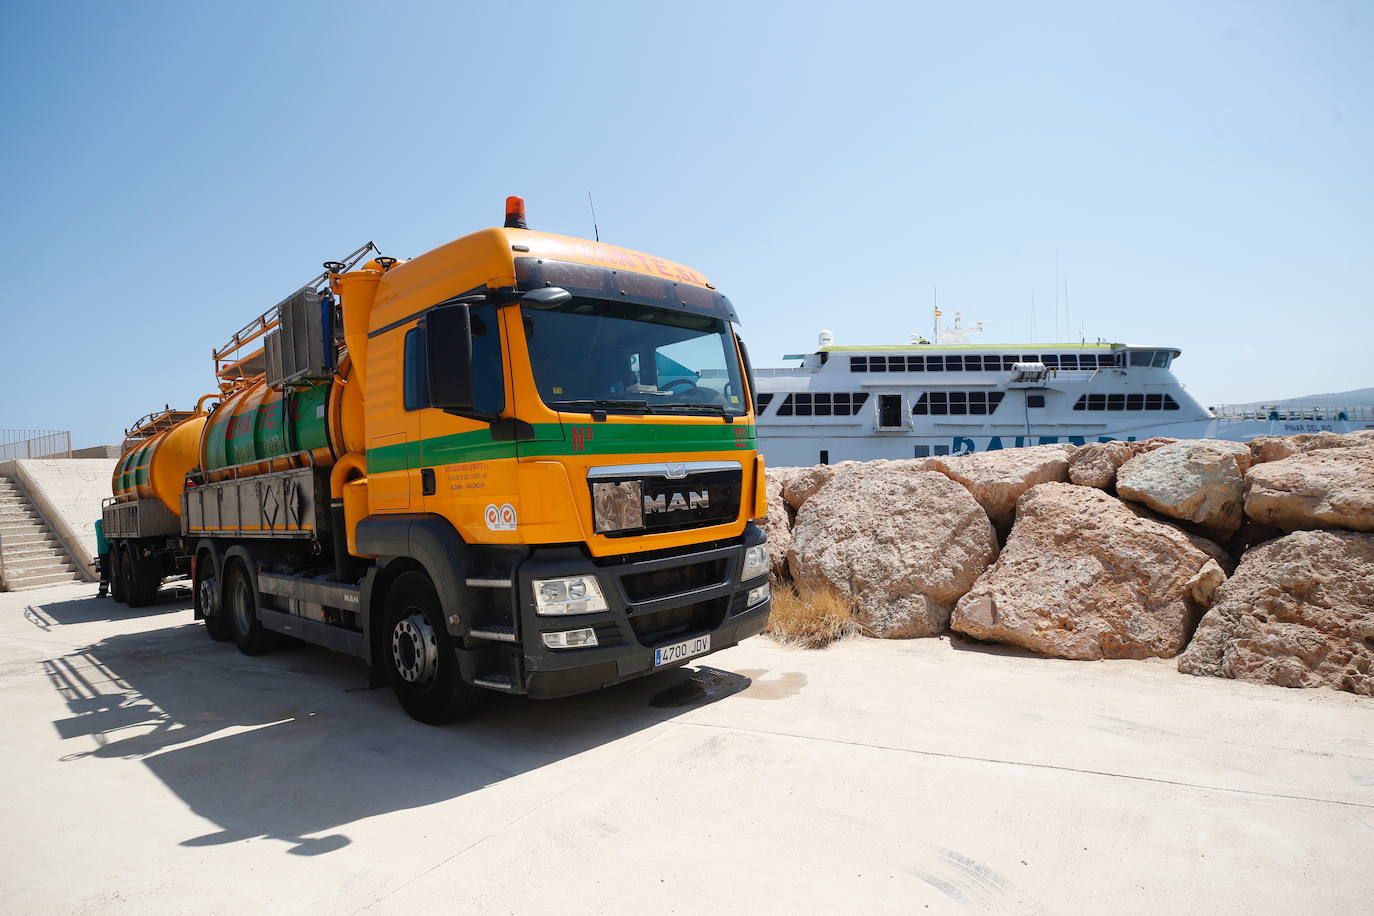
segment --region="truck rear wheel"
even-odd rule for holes
[[[105,562],[110,566],[106,573],[110,586],[110,596],[115,602],[123,603],[127,601],[122,571],[123,567],[122,558],[123,544],[121,540],[111,542]]]
[[[229,567],[226,579],[226,610],[234,640],[240,651],[247,655],[258,655],[274,650],[281,645],[281,637],[262,626],[258,613],[258,596],[248,570],[241,560],[234,560]]]
[[[135,608],[145,606],[151,602],[151,597],[147,593],[147,589],[140,580],[139,573],[139,563],[135,553],[135,547],[126,541],[121,547],[119,552],[120,556],[119,564],[123,595],[128,607]]]
[[[444,625],[439,599],[429,579],[419,572],[407,572],[399,576],[388,591],[385,614],[385,662],[394,693],[409,716],[426,724],[440,725],[471,713],[480,702],[480,689],[462,681],[454,651],[454,644]]]
[[[193,584],[195,600],[203,616],[207,634],[214,641],[225,641],[233,637],[232,627],[227,610],[222,605],[219,579],[214,574],[214,570],[208,555],[203,555],[197,559],[195,578]]]

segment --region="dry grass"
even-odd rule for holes
[[[791,583],[773,580],[772,605],[767,634],[782,644],[814,649],[822,648],[836,641],[865,632],[863,626],[854,619],[850,602],[829,588],[813,586],[796,587]]]

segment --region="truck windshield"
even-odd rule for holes
[[[613,412],[686,413],[744,415],[747,404],[733,336],[725,320],[627,303],[578,297],[550,311],[521,307],[536,386],[545,404],[559,410],[603,409]]]

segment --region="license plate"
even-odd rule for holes
[[[710,648],[710,634],[701,636],[676,644],[656,649],[654,660],[655,667],[676,662],[708,652]]]

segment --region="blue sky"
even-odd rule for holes
[[[1033,291],[1039,340],[1054,338],[1056,249],[1066,278],[1072,334],[1183,348],[1175,371],[1206,404],[1374,386],[1374,5],[1337,3],[965,4],[125,3],[10,4],[0,42],[0,239],[10,267],[0,297],[0,427],[71,428],[78,446],[117,441],[128,422],[163,402],[187,406],[211,386],[210,348],[334,259],[370,238],[402,258],[500,220],[507,193],[527,197],[532,228],[590,236],[586,191],[594,192],[603,238],[700,268],[735,301],[758,365],[810,348],[823,327],[841,343],[899,343],[927,327],[933,287],[945,308],[990,321],[985,342],[1028,339]]]

